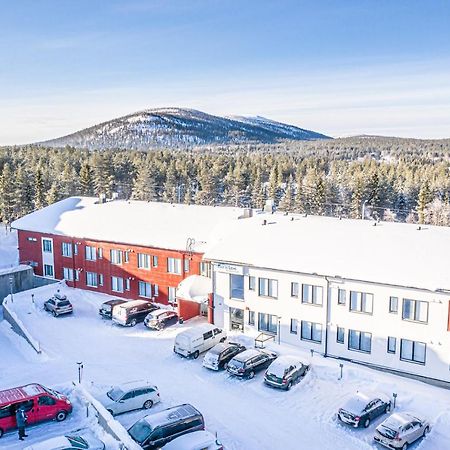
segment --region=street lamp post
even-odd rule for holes
[[[76,363],[78,366],[78,381],[80,385],[82,380],[82,375],[84,366],[83,362],[78,362]]]
[[[14,280],[12,276],[10,276],[9,279],[10,287],[10,291],[11,303],[13,303],[13,282]]]

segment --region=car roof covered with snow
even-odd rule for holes
[[[190,404],[183,404],[181,405],[172,407],[168,409],[148,415],[139,420],[144,421],[153,429],[159,426],[178,421],[182,419],[202,414]]]
[[[149,313],[147,317],[157,318],[162,315],[167,313],[171,313],[174,315],[178,314],[174,311],[169,309],[158,309]]]
[[[208,446],[217,441],[216,437],[211,433],[205,430],[201,430],[188,433],[177,438],[172,441],[164,446],[164,450],[202,450],[208,448]]]
[[[277,376],[282,377],[287,369],[291,366],[301,367],[308,364],[301,361],[299,357],[294,356],[290,355],[281,355],[275,360],[271,363],[267,370],[267,372]]]
[[[120,384],[114,387],[118,388],[124,392],[127,392],[134,389],[137,389],[148,386],[153,386],[153,383],[152,383],[147,380],[136,380],[132,381],[126,382]]]
[[[47,393],[45,390],[40,384],[32,384],[0,391],[0,405],[4,404],[8,404],[15,401],[19,401],[24,400],[32,396],[38,395]]]
[[[70,449],[91,450],[100,450],[105,448],[104,444],[90,433],[82,436],[76,435],[58,436],[27,447],[23,450],[65,450]]]
[[[256,349],[248,349],[244,351],[235,356],[233,359],[239,361],[244,362],[251,358],[255,357],[264,353]]]
[[[343,410],[356,414],[360,414],[362,412],[369,402],[376,399],[380,399],[385,402],[389,402],[389,398],[386,395],[381,393],[363,392],[357,392],[348,398],[342,407]]]
[[[120,304],[117,305],[117,308],[122,308],[127,309],[143,305],[147,305],[151,303],[150,302],[145,300],[132,300],[130,301],[125,301],[124,303]]]
[[[414,420],[422,421],[414,415],[408,412],[402,412],[398,413],[395,413],[388,417],[381,425],[394,430],[398,430],[399,429],[406,424]]]
[[[205,323],[182,331],[178,333],[176,337],[197,337],[198,335],[218,328],[216,325]]]

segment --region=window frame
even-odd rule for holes
[[[86,286],[91,287],[97,288],[99,286],[98,277],[98,272],[86,271],[86,276],[85,280]],[[95,279],[95,284],[90,284],[90,280],[93,281],[91,280]]]
[[[229,274],[229,290],[230,298],[235,300],[244,301],[245,299],[245,280],[244,275],[236,274]],[[233,287],[233,280],[239,280],[239,285],[242,287],[234,288]],[[240,293],[241,296],[237,295],[234,294]]]
[[[124,291],[124,279],[121,277],[115,276],[111,276],[111,290],[112,292],[123,293]],[[119,288],[121,284],[121,289],[119,289]],[[117,280],[116,282],[113,280]],[[121,282],[118,281],[121,280]],[[116,283],[116,287],[115,285]]]
[[[298,319],[292,318],[290,320],[290,333],[293,334],[297,335],[298,333],[298,327],[299,323]],[[293,326],[294,325],[296,326]]]
[[[74,269],[72,268],[63,267],[63,279],[67,281],[74,281]],[[70,276],[66,277],[66,271],[68,275]]]
[[[371,354],[372,346],[372,333],[358,330],[349,329],[348,332],[348,343],[347,347],[349,351],[352,351],[359,352],[367,354]],[[363,335],[369,335],[370,337],[370,349],[368,350],[363,350],[361,345],[363,341],[362,339]],[[352,332],[357,333],[359,333],[358,342],[358,348],[351,347],[352,340],[351,338],[351,334]]]
[[[173,274],[176,275],[182,275],[182,269],[181,258],[169,257],[167,257],[167,273]]]
[[[358,291],[352,291],[351,289],[349,299],[349,312],[369,315],[373,315],[374,299],[374,295],[375,294],[366,292]],[[363,310],[363,306],[365,303],[365,301],[370,295],[371,299],[370,305],[371,305],[370,311]],[[353,310],[352,294],[357,294],[357,297],[356,302],[357,308]]]
[[[44,262],[43,267],[43,271],[44,277],[49,278],[54,278],[54,265],[52,264],[45,264]],[[47,268],[51,268],[51,273],[46,273],[48,272]]]
[[[322,343],[323,337],[323,328],[322,323],[313,322],[309,321],[302,320],[301,323],[301,331],[300,336],[301,340],[315,343],[320,344]],[[316,325],[320,326],[320,340],[314,339],[314,330]],[[310,328],[311,332],[309,333],[310,337],[306,336],[305,338],[304,334],[304,324],[311,324]]]
[[[85,247],[85,260],[88,261],[96,261],[97,259],[97,248],[93,246],[87,245]]]
[[[418,323],[423,324],[428,324],[429,318],[429,302],[427,301],[412,299],[407,298],[403,298],[402,307],[402,320],[410,322]],[[424,321],[416,318],[417,312],[417,305],[419,304],[425,304],[426,306],[426,318]],[[405,303],[407,302],[413,302],[413,306],[414,305],[412,309],[414,318],[410,319],[412,318],[405,317]],[[419,309],[419,315],[420,313],[420,307]]]
[[[137,265],[138,269],[145,270],[150,270],[151,268],[151,257],[149,254],[143,253],[137,253]]]
[[[302,304],[304,304],[322,307],[323,305],[323,286],[318,285],[314,285],[306,283],[302,283],[301,300]],[[318,295],[319,290],[320,292],[320,299]],[[317,301],[319,298],[320,302]],[[310,296],[310,301],[308,300]],[[304,294],[307,293],[307,295]]]
[[[343,344],[345,344],[345,328],[343,327],[337,326],[336,333],[336,343]]]
[[[339,305],[344,306],[346,305],[347,297],[347,291],[346,289],[338,288],[337,303]],[[342,299],[342,292],[343,294],[343,302]]]
[[[258,331],[265,333],[276,335],[278,334],[278,316],[271,314],[259,312],[258,315]],[[267,327],[268,328],[263,328],[261,327],[262,323],[261,318],[266,315],[267,321],[266,319]],[[275,318],[275,331],[272,331],[273,323],[271,318]]]
[[[42,252],[45,253],[53,253],[53,240],[49,238],[42,238]],[[49,249],[48,249],[46,244],[49,244]]]
[[[415,341],[408,339],[402,339],[404,338],[400,339],[400,361],[416,364],[422,365],[426,365],[427,348],[427,344],[424,342],[419,341]],[[424,357],[423,362],[418,360],[414,359],[415,349],[416,344],[420,344],[424,346]],[[412,344],[412,349],[411,351],[412,359],[406,358],[403,355],[403,346],[404,342],[411,342]]]
[[[258,296],[267,298],[276,299],[278,298],[278,280],[269,278],[259,277],[258,280]],[[274,287],[276,292],[274,294]],[[267,290],[267,293],[263,293],[266,292]]]
[[[396,353],[397,343],[397,338],[393,336],[388,336],[387,343],[387,353],[391,354],[395,354]],[[391,344],[393,341],[393,350]]]
[[[152,298],[152,286],[150,282],[142,281],[144,280],[139,280],[138,285],[138,293],[139,297],[146,298]],[[147,295],[148,291],[150,292],[150,295]],[[144,289],[140,289],[143,285]],[[142,293],[143,291],[144,293],[144,294]]]
[[[389,299],[389,313],[394,314],[398,314],[399,306],[399,297],[394,296],[390,296]],[[393,302],[395,299],[395,308],[393,308]]]
[[[61,247],[61,253],[63,257],[72,258],[73,256],[73,250],[72,243],[70,242],[62,242]]]

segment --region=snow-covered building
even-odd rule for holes
[[[450,253],[450,228],[308,216],[287,216],[279,214],[264,214],[234,224],[215,246],[206,251],[204,258],[213,264],[214,320],[216,324],[257,335],[263,333],[274,336],[275,340],[295,345],[329,356],[360,362],[394,371],[450,384],[450,265],[448,261]]]
[[[241,208],[218,208],[210,206],[186,205],[123,200],[101,201],[97,198],[87,197],[71,197],[39,210],[13,222],[12,227],[18,230],[19,260],[32,265],[36,274],[45,277],[66,280],[69,286],[97,291],[129,299],[150,299],[162,303],[174,304],[177,299],[177,286],[191,275],[210,276],[209,264],[202,261],[203,253],[220,229],[244,214]],[[181,303],[185,309],[179,312],[185,319],[198,314],[203,303],[196,291],[194,296]],[[204,281],[195,278],[192,284],[198,291],[198,285],[205,286]]]

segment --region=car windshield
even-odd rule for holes
[[[62,301],[60,301],[58,302],[58,306],[69,306],[70,304],[70,302],[66,300]]]
[[[45,391],[49,394],[61,399],[62,398],[61,394],[60,394],[57,392],[49,388],[42,386]]]
[[[67,438],[73,448],[81,448],[79,449],[89,448],[86,440],[79,436],[67,436]]]
[[[108,397],[114,401],[118,401],[124,394],[124,393],[120,388],[116,387],[107,392]]]
[[[391,439],[394,439],[397,433],[394,429],[393,431],[392,429],[385,426],[381,425],[378,430],[382,435]]]
[[[107,311],[111,311],[112,307],[112,305],[108,304],[103,304],[102,307],[103,310]]]
[[[142,443],[148,438],[152,431],[152,429],[149,424],[145,421],[141,420],[137,422],[128,430],[128,432],[133,439],[134,440],[139,443]]]

